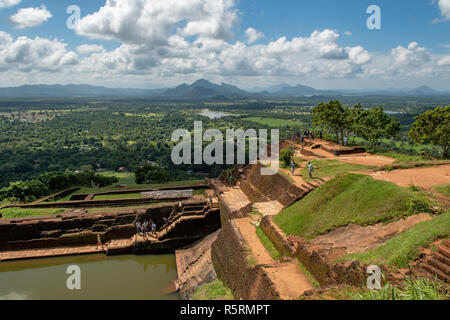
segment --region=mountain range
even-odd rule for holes
[[[224,83],[219,85],[203,79],[201,79],[191,84],[185,83],[173,88],[161,89],[110,88],[98,86],[86,85],[26,85],[18,87],[14,87],[0,88],[0,98],[38,98],[53,97],[60,98],[93,97],[116,98],[121,97],[187,99],[236,99],[241,98],[294,97],[325,96],[384,96],[450,96],[450,91],[437,91],[427,86],[422,86],[414,89],[358,90],[319,90],[312,87],[302,85],[292,86],[284,84],[265,89],[261,88],[248,91],[243,90],[236,86]]]

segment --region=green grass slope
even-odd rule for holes
[[[387,221],[417,213],[429,211],[431,205],[426,194],[422,192],[414,192],[389,182],[375,180],[369,176],[354,174],[350,174],[343,176],[339,176],[331,180],[312,192],[303,199],[283,211],[273,219],[283,231],[288,235],[292,234],[301,236],[307,239],[311,239],[317,236],[347,225],[351,223],[364,226]]]

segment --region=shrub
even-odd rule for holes
[[[280,160],[284,165],[288,167],[291,163],[293,159],[294,155],[294,151],[292,149],[288,148],[281,150],[280,155]]]
[[[170,179],[168,172],[164,169],[158,166],[154,166],[149,164],[141,167],[138,167],[135,172],[136,183],[138,184],[142,184],[161,183],[168,182]]]

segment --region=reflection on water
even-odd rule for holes
[[[169,299],[173,300],[178,298],[177,294],[168,294],[164,293],[171,281],[177,278],[175,259],[174,255],[125,256],[107,257],[103,255],[89,255],[87,256],[65,257],[0,263],[0,300],[5,299],[13,300],[24,299],[71,299],[75,300],[82,299]],[[81,290],[68,290],[66,286],[67,277],[71,276],[65,273],[69,265],[78,265],[81,270]]]
[[[212,111],[208,109],[202,109],[201,113],[199,114],[202,116],[207,117],[214,120],[215,119],[219,119],[224,117],[235,116],[237,115],[232,114],[215,111]]]

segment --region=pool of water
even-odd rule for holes
[[[220,118],[232,116],[236,116],[237,115],[222,112],[214,111],[212,111],[208,109],[203,109],[200,113],[201,116],[207,117],[213,120],[216,119],[220,119]]]
[[[74,300],[85,299],[101,299],[114,300],[118,299],[157,300],[178,300],[178,293],[167,294],[170,282],[177,279],[175,255],[157,255],[139,256],[129,255],[109,257],[102,255],[87,255],[85,256],[61,257],[0,263],[0,299],[41,299],[45,300],[54,299]],[[72,265],[80,266],[81,273],[81,290],[68,290],[66,284],[67,280],[71,275],[66,273],[67,268]]]

